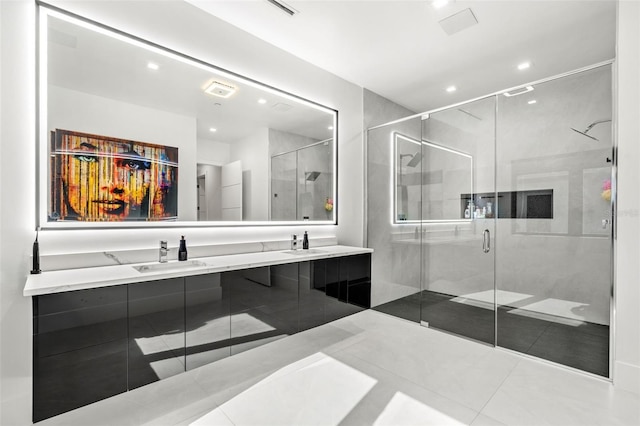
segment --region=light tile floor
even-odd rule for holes
[[[640,397],[618,389],[606,381],[429,329],[379,312],[368,310],[317,328],[291,336],[234,356],[38,423],[42,425],[346,425],[467,425],[479,426],[500,425],[640,425]]]

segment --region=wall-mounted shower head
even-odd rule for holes
[[[422,158],[422,155],[420,151],[419,151],[414,154],[401,154],[400,157],[401,162],[404,157],[411,157],[411,158],[407,164],[408,167],[416,167],[420,162]]]
[[[411,159],[407,165],[410,167],[416,167],[420,162],[422,158],[422,154],[419,152],[417,152]]]
[[[596,141],[598,141],[598,139],[592,136],[587,134],[586,131],[581,131],[576,129],[572,127],[571,129],[576,132],[580,134]]]
[[[586,129],[583,131],[578,130],[572,127],[571,129],[580,134],[596,141],[600,141],[598,139],[592,136],[587,134],[592,128],[598,124],[599,124],[613,121],[610,119],[604,119],[606,120],[602,120],[596,121],[588,125]]]
[[[318,176],[322,173],[317,171],[313,171],[311,172],[305,172],[305,180],[308,181],[314,182],[318,177]]]

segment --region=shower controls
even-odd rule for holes
[[[487,229],[485,229],[483,233],[483,252],[485,253],[489,253],[491,247],[490,246],[490,231]]]

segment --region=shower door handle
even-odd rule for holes
[[[484,253],[488,253],[490,251],[491,247],[490,239],[491,239],[490,235],[490,231],[486,228],[483,233],[483,251]]]

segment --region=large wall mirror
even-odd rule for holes
[[[41,227],[163,226],[289,224],[304,220],[320,224],[336,224],[337,111],[105,27],[41,6],[39,42],[39,223]]]

